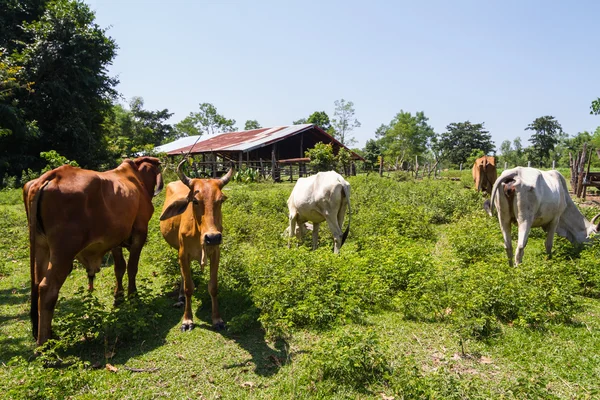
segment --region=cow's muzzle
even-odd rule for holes
[[[222,241],[222,234],[220,233],[209,233],[211,234],[206,234],[204,237],[204,244],[207,245],[220,245]]]

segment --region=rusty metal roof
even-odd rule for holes
[[[313,127],[313,124],[300,124],[302,125],[280,126],[269,128],[263,128],[245,131],[225,133],[215,136],[199,142],[192,146],[187,146],[169,151],[167,154],[171,155],[184,154],[191,150],[191,154],[198,153],[209,152],[238,151],[247,152],[309,129]]]

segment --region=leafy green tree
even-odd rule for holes
[[[292,125],[300,125],[308,123],[306,118],[301,118],[292,122]]]
[[[348,101],[341,99],[334,102],[335,106],[334,117],[331,123],[333,128],[332,135],[343,144],[349,146],[356,142],[355,139],[350,136],[352,131],[356,128],[360,127],[361,123],[354,117],[355,113],[354,105],[352,101]]]
[[[520,137],[516,137],[512,143],[508,140],[506,140],[500,145],[501,163],[506,162],[508,167],[511,168],[517,166],[522,166],[526,165],[525,155],[522,146]],[[503,166],[503,164],[498,163],[498,167]]]
[[[258,129],[262,128],[258,121],[256,120],[247,120],[245,123],[244,130],[251,130]]]
[[[233,119],[228,119],[218,113],[216,107],[210,103],[201,103],[199,106],[199,112],[190,112],[188,122],[193,122],[195,128],[200,135],[206,134],[211,135],[217,133],[232,132],[238,130],[235,126],[236,121]]]
[[[401,110],[388,125],[383,125],[378,128],[375,135],[379,137],[378,143],[385,157],[389,159],[395,159],[397,165],[402,163],[405,159],[423,155],[427,150],[429,142],[435,135],[432,127],[427,124],[428,119],[423,112],[417,112],[414,116],[409,112],[405,112]]]
[[[115,87],[118,81],[108,76],[107,69],[116,54],[117,45],[94,21],[95,15],[85,3],[72,0],[41,1],[28,0],[20,2],[1,2],[0,21],[24,21],[8,27],[2,23],[0,42],[12,51],[9,56],[12,64],[22,68],[18,78],[20,89],[13,91],[11,104],[19,109],[19,126],[36,129],[26,129],[29,133],[11,129],[12,134],[0,136],[0,149],[10,149],[11,154],[0,152],[0,176],[4,174],[17,175],[28,166],[38,171],[45,164],[39,155],[42,151],[53,149],[71,160],[77,160],[85,167],[95,168],[110,161],[103,130],[105,113],[109,112],[116,94]]]
[[[555,145],[559,142],[559,135],[562,134],[562,128],[558,121],[552,116],[544,116],[535,119],[532,123],[528,125],[525,129],[534,131],[534,132],[528,141],[532,143],[531,154],[531,161],[537,165],[543,167],[548,163],[550,154],[554,149]]]
[[[144,103],[142,97],[135,97],[130,101],[129,110],[118,104],[113,107],[112,112],[105,123],[110,128],[107,136],[108,140],[109,148],[113,153],[116,158],[123,156],[131,157],[140,152],[146,152],[150,151],[155,147],[174,138],[173,129],[166,121],[173,115],[166,109],[155,111],[151,111],[143,109]]]
[[[331,143],[326,144],[319,141],[312,149],[308,149],[305,153],[306,157],[310,158],[309,166],[312,170],[316,172],[333,170],[335,166],[335,158],[333,150],[333,147]]]
[[[590,114],[596,115],[600,115],[600,98],[596,98],[598,99],[592,101],[590,109]]]
[[[381,149],[377,141],[373,139],[369,139],[366,143],[365,148],[363,152],[363,157],[365,160],[365,166],[367,170],[373,170],[376,166],[378,162],[378,157],[381,156]]]
[[[331,133],[332,128],[330,119],[326,112],[322,111],[315,111],[310,115],[305,123],[314,124],[318,126],[326,132]]]
[[[473,124],[469,121],[454,123],[449,124],[446,128],[447,131],[441,134],[438,143],[439,148],[444,158],[456,165],[466,163],[473,150],[480,150],[489,155],[495,148],[488,130],[485,130],[483,123]]]
[[[198,136],[202,134],[196,125],[195,118],[189,115],[182,120],[174,125],[173,130],[174,135],[173,136],[173,140],[188,136]]]

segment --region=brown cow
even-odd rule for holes
[[[51,323],[59,291],[73,267],[73,262],[76,258],[86,267],[89,281],[89,289],[93,289],[93,277],[100,269],[103,256],[111,249],[115,260],[116,287],[115,299],[123,294],[122,279],[126,268],[129,276],[128,294],[136,291],[135,277],[137,273],[140,254],[146,239],[149,221],[153,213],[152,197],[161,191],[163,184],[158,158],[141,157],[134,160],[126,160],[114,170],[100,172],[65,166],[49,171],[24,185],[23,196],[28,219],[30,246],[31,300],[31,318],[34,336],[39,346],[51,337]],[[121,247],[130,249],[130,257],[126,266]]]
[[[212,323],[214,328],[222,329],[226,326],[219,314],[217,295],[217,288],[218,268],[220,256],[220,246],[222,239],[222,215],[221,206],[225,198],[221,190],[229,181],[234,173],[232,167],[222,179],[190,179],[181,170],[184,159],[178,166],[177,171],[180,181],[175,181],[168,184],[166,190],[166,196],[161,217],[160,228],[162,235],[172,248],[177,249],[185,296],[185,308],[181,330],[184,331],[193,329],[193,318],[191,304],[191,299],[194,289],[190,264],[192,260],[197,260],[203,268],[206,262],[206,257],[210,258],[210,275],[208,287],[212,302]],[[191,202],[192,206],[188,207]]]
[[[483,156],[476,160],[473,166],[472,173],[475,184],[477,191],[483,191],[491,195],[492,188],[497,177],[496,162],[495,157],[491,156]]]

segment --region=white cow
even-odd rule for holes
[[[495,205],[498,211],[498,218],[504,239],[504,243],[509,262],[512,267],[511,222],[516,222],[518,226],[518,243],[515,258],[515,265],[520,264],[530,231],[532,227],[542,227],[547,233],[545,244],[546,252],[550,258],[555,233],[566,238],[573,244],[587,241],[590,235],[599,229],[593,223],[597,216],[590,222],[581,213],[574,203],[569,194],[565,178],[557,170],[543,171],[533,168],[518,167],[504,171],[494,184],[491,195],[491,199],[484,202],[484,207],[491,217]]]
[[[326,221],[334,237],[334,253],[338,253],[347,237],[350,227],[350,184],[339,174],[334,171],[327,172],[320,172],[315,175],[304,178],[299,178],[288,200],[289,216],[289,227],[285,230],[289,233],[288,247],[292,246],[290,242],[295,233],[299,241],[310,227],[307,221],[312,222],[312,249],[316,249],[318,242],[319,223]],[[347,229],[342,234],[342,227],[347,208],[349,213],[349,220]]]

